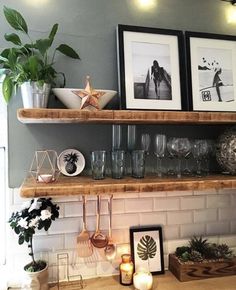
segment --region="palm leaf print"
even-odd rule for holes
[[[151,259],[155,257],[157,251],[157,247],[156,242],[151,236],[148,235],[144,235],[140,240],[137,246],[137,253],[140,259],[143,260],[148,260],[149,258]]]

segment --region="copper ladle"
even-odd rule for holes
[[[102,233],[101,234],[100,227],[100,201],[101,199],[99,195],[97,197],[97,217],[96,230],[94,234],[92,235],[91,240],[92,243],[94,247],[99,248],[103,248],[107,246],[108,242],[108,237]]]
[[[114,259],[116,255],[116,244],[113,242],[112,237],[112,206],[113,194],[112,196],[111,194],[110,199],[108,202],[109,218],[109,234],[108,243],[104,250],[106,258],[110,261]]]

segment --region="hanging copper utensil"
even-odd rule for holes
[[[87,257],[91,256],[93,252],[93,248],[91,243],[89,233],[86,228],[86,200],[85,196],[82,196],[83,208],[83,227],[81,232],[77,237],[77,252],[79,257]]]
[[[97,215],[96,230],[94,234],[92,235],[91,240],[92,243],[94,247],[99,248],[105,248],[108,243],[108,237],[102,233],[101,234],[100,227],[100,204],[101,198],[98,194],[97,199]]]
[[[114,259],[116,255],[116,244],[113,242],[112,237],[112,205],[113,195],[111,195],[110,198],[110,200],[108,200],[109,219],[109,230],[108,243],[104,250],[106,258],[110,261]]]

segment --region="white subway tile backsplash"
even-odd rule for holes
[[[206,228],[206,234],[209,235],[221,235],[228,234],[230,231],[230,223],[228,222],[217,222],[213,223],[207,223]]]
[[[189,238],[195,235],[195,236],[204,235],[206,234],[205,225],[205,224],[200,223],[202,224],[191,224],[181,225],[180,228],[180,237],[183,238]]]
[[[178,239],[180,236],[180,226],[178,225],[174,225],[176,226],[164,226],[163,229],[163,239],[165,240],[169,240]]]
[[[164,211],[179,210],[180,208],[180,199],[178,198],[155,198],[154,201],[154,211]]]
[[[166,191],[166,195],[169,197],[173,197],[178,196],[180,197],[185,196],[191,196],[193,195],[193,191],[168,191],[167,193]]]
[[[181,209],[185,210],[196,209],[201,209],[205,208],[205,197],[203,196],[195,196],[193,197],[183,197],[179,200],[181,200]]]
[[[81,224],[81,218],[60,218],[56,220],[52,223],[52,224],[48,231],[49,234],[54,234],[71,233],[78,232]]]
[[[34,237],[34,248],[38,250],[37,251],[41,252],[42,251],[49,251],[47,252],[64,249],[64,236],[62,235],[48,235],[46,236],[40,236]]]
[[[191,223],[192,225],[193,220],[193,216],[191,211],[175,211],[173,212],[167,212],[167,224],[170,225],[176,225],[187,224]]]
[[[194,196],[201,195],[205,195],[203,196],[209,195],[213,195],[218,194],[218,191],[214,189],[209,190],[209,189],[207,190],[195,190],[194,192]]]
[[[129,228],[131,226],[136,226],[140,224],[139,220],[139,216],[136,212],[136,214],[128,214],[116,215],[118,214],[113,215],[113,228],[116,229],[122,229]]]
[[[219,194],[236,194],[236,189],[235,188],[233,189],[221,189],[219,190]]]
[[[139,198],[155,197],[166,197],[166,192],[162,191],[158,192],[140,192],[139,194]]]
[[[235,208],[220,208],[219,211],[219,219],[220,221],[229,220],[229,221],[236,220],[236,212]]]
[[[193,215],[194,213],[194,223],[205,223],[211,221],[216,221],[217,219],[217,209],[205,209],[201,210],[194,210]]]
[[[140,224],[143,225],[152,225],[150,224],[165,225],[166,223],[166,212],[153,212],[149,213],[141,213],[140,216]]]
[[[209,196],[205,197],[207,198],[207,208],[220,208],[229,207],[230,205],[230,195],[211,195],[213,196]]]
[[[93,256],[86,258],[78,258],[77,253],[76,238],[82,228],[82,201],[80,196],[70,197],[65,197],[53,199],[60,207],[60,218],[53,222],[51,227],[48,232],[41,231],[35,235],[35,250],[37,253],[36,257],[42,257],[49,261],[50,267],[50,281],[56,281],[57,277],[57,253],[68,253],[69,257],[69,268],[71,276],[81,273],[85,279],[92,277],[116,274],[121,254],[130,252],[129,238],[129,229],[131,226],[161,224],[163,231],[165,266],[167,266],[168,256],[169,253],[175,251],[177,246],[181,246],[188,243],[189,238],[194,235],[207,237],[209,241],[226,243],[230,246],[236,248],[236,209],[236,190],[231,190],[226,192],[222,191],[218,192],[214,191],[159,192],[147,193],[131,193],[114,195],[113,204],[113,239],[117,246],[117,259],[112,263],[106,261],[103,250],[94,249]],[[8,264],[15,268],[29,260],[27,253],[27,245],[19,246],[17,242],[17,237],[12,230],[8,229],[7,234],[9,238],[7,258]],[[87,197],[87,227],[90,232],[90,236],[94,233],[96,226],[96,196]],[[108,225],[109,217],[107,207],[107,202],[109,195],[102,198],[101,211],[101,221],[100,225],[103,233],[108,234]],[[7,209],[9,213],[13,210],[18,210],[24,200],[19,197],[19,189],[10,189],[9,200],[10,207]],[[20,263],[18,259],[22,259]]]
[[[143,212],[149,212],[153,210],[153,199],[151,198],[144,198],[140,199],[131,199],[125,200],[125,210],[127,213],[138,212],[136,213]]]

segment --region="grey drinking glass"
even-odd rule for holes
[[[122,136],[122,129],[121,125],[113,124],[112,127],[112,150],[119,150],[121,148]]]
[[[141,149],[144,150],[147,155],[149,154],[149,150],[151,141],[151,138],[149,134],[145,133],[141,135]]]
[[[136,125],[128,125],[127,134],[127,148],[128,152],[130,152],[134,150],[136,146]]]
[[[158,177],[162,177],[163,172],[162,165],[162,159],[164,158],[166,150],[166,145],[167,143],[166,136],[162,134],[158,134],[155,136],[154,143],[154,154],[156,155],[157,159],[157,166],[156,170]]]
[[[106,158],[106,151],[102,150],[98,150],[96,151],[92,151],[91,154],[91,164],[92,174],[92,178],[96,180],[104,179],[105,177]]]
[[[193,141],[192,149],[192,153],[194,158],[196,161],[196,175],[198,176],[202,176],[203,173],[201,164],[202,160],[208,153],[208,148],[207,141],[202,139],[198,139]]]
[[[132,177],[137,178],[144,178],[145,172],[145,151],[143,150],[133,150],[131,154],[132,160],[131,158],[132,164]]]
[[[124,177],[125,165],[125,151],[123,150],[115,150],[111,152],[111,156],[112,172],[112,178],[116,179],[120,179]]]

